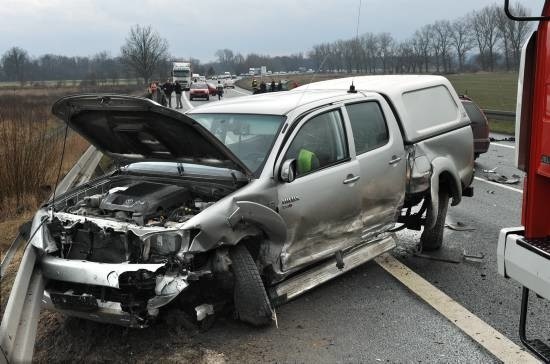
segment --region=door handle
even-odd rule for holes
[[[402,158],[398,156],[394,155],[390,161],[389,160],[389,165],[393,165],[399,162]]]
[[[343,184],[349,184],[355,182],[360,179],[360,176],[358,176],[348,175],[346,179],[343,182]]]

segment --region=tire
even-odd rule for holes
[[[269,324],[272,320],[272,308],[263,283],[255,263],[247,248],[242,244],[236,246],[230,250],[230,257],[232,261],[232,268],[234,276],[234,303],[237,318],[241,321],[257,326],[263,326]]]
[[[438,207],[438,211],[436,221],[434,227],[430,229],[425,228],[421,236],[420,242],[422,251],[432,251],[440,249],[442,245],[443,241],[443,235],[445,224],[446,217],[449,204],[449,194],[445,188],[440,188],[438,195],[439,202]],[[430,212],[431,208],[429,206],[427,216],[430,216]]]
[[[206,101],[209,101],[209,96],[207,96],[206,99]]]
[[[479,158],[480,154],[481,153],[475,153],[474,156],[474,160],[477,160]]]
[[[193,101],[193,97],[190,96],[189,99],[191,101]]]

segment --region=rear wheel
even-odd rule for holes
[[[231,249],[230,254],[235,283],[234,288],[234,302],[236,314],[239,320],[257,326],[261,326],[269,324],[272,319],[272,308],[263,283],[255,263],[247,248],[243,245],[238,245]]]
[[[420,240],[421,247],[423,251],[432,251],[440,249],[442,245],[445,223],[449,202],[449,192],[441,185],[438,195],[439,203],[435,225],[430,229],[425,227]],[[432,207],[428,207],[427,220],[430,219]],[[428,220],[425,225],[431,225]]]

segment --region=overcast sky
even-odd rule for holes
[[[151,25],[163,37],[168,40],[171,54],[178,57],[194,57],[204,61],[215,60],[214,54],[217,49],[228,48],[243,54],[254,52],[275,55],[294,53],[309,50],[312,45],[327,41],[351,38],[355,33],[359,0],[122,0],[0,0],[0,55],[14,45],[25,49],[33,56],[49,53],[72,56],[77,55],[87,56],[106,50],[113,56],[118,55],[130,27],[136,24]],[[473,10],[495,2],[501,7],[504,0],[362,0],[359,33],[372,32],[389,32],[398,39],[406,39],[419,27],[437,20],[458,18]],[[538,12],[544,0],[518,0],[534,12]]]

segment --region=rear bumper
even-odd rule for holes
[[[209,93],[203,94],[202,93],[200,94],[192,93],[191,92],[190,97],[197,98],[207,98],[209,97]]]
[[[474,139],[474,153],[479,154],[487,152],[488,149],[490,145],[490,141],[489,138],[484,138],[482,139]]]
[[[550,301],[550,260],[543,257],[525,248],[518,244],[518,240],[523,237],[524,229],[522,226],[517,228],[505,228],[500,231],[497,250],[497,262],[499,274],[507,278],[511,278]]]

